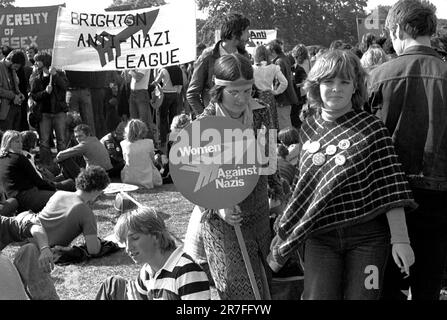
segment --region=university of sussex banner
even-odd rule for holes
[[[22,7],[0,8],[0,44],[9,46],[14,49],[19,48],[25,48],[30,45],[35,45],[42,51],[48,51],[52,49],[54,40],[54,32],[56,24],[56,20],[59,6],[28,7]]]
[[[68,8],[60,8],[57,22],[53,52],[53,66],[66,70],[83,71],[96,71],[134,69],[149,69],[183,63],[195,60],[196,50],[196,12],[194,0],[185,0],[163,6],[129,11],[99,11],[91,12],[76,10]]]

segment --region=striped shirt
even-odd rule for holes
[[[147,300],[210,300],[211,296],[210,291],[209,281],[205,272],[193,260],[188,254],[184,253],[182,247],[178,247],[171,255],[166,262],[163,267],[154,274],[149,264],[145,264],[142,268],[136,282],[136,287],[142,299]]]
[[[333,122],[326,122],[318,115],[307,118],[301,127],[300,137],[303,147],[300,156],[298,181],[292,196],[278,225],[278,234],[283,241],[274,249],[281,257],[286,257],[303,241],[312,233],[323,230],[327,231],[336,226],[359,223],[398,207],[416,207],[410,188],[397,157],[387,129],[379,119],[363,111],[350,111]],[[316,153],[325,162],[317,161]],[[306,147],[313,141],[313,148]]]

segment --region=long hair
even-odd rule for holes
[[[388,60],[387,56],[385,52],[379,45],[373,43],[363,55],[360,61],[362,66],[366,70],[374,68]]]
[[[271,62],[269,58],[269,54],[267,48],[263,45],[259,45],[261,46],[256,47],[254,55],[254,61],[257,65],[258,64],[262,61],[266,61],[269,65]]]
[[[231,81],[235,81],[241,78],[248,80],[253,80],[253,69],[250,60],[238,53],[234,53],[229,55],[225,55],[221,57],[215,62],[214,69],[214,77],[223,80]],[[222,102],[222,94],[224,86],[215,85],[210,91],[211,102]]]
[[[21,134],[19,131],[11,130],[7,130],[3,135],[1,142],[0,149],[0,157],[5,157],[9,152],[10,147],[13,140],[18,139],[22,139]]]
[[[321,107],[323,104],[320,93],[320,83],[327,79],[332,79],[336,77],[353,81],[355,91],[351,99],[353,108],[360,111],[367,99],[366,78],[366,72],[362,67],[359,58],[354,54],[347,50],[336,50],[329,50],[317,59],[308,76],[304,84],[304,88],[306,91],[309,102],[312,107]]]
[[[120,216],[115,226],[114,231],[116,237],[120,243],[126,243],[127,235],[130,232],[139,233],[147,235],[155,235],[159,244],[159,249],[163,252],[174,250],[176,248],[176,244],[174,238],[167,228],[161,216],[162,213],[151,207],[139,207],[137,209],[127,212]]]
[[[142,121],[138,119],[131,119],[126,126],[124,132],[125,139],[132,143],[138,140],[144,139],[147,135],[148,131],[147,125]]]

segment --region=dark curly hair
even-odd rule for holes
[[[98,166],[90,166],[84,169],[81,169],[81,171],[77,177],[75,182],[76,184],[76,189],[81,190],[85,192],[100,191],[104,190],[110,183],[110,180],[106,171],[102,167]]]

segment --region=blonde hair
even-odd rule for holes
[[[0,157],[2,157],[6,156],[9,152],[10,147],[13,140],[18,139],[22,140],[22,137],[20,132],[19,131],[11,130],[7,130],[3,135],[1,142],[0,149]]]
[[[388,60],[387,56],[385,52],[379,45],[373,44],[368,49],[363,55],[360,61],[363,68],[367,69],[372,69],[385,62]]]
[[[158,211],[152,207],[139,207],[120,216],[114,228],[114,234],[120,243],[126,243],[127,236],[129,232],[133,232],[148,235],[155,235],[159,244],[159,249],[163,252],[174,250],[176,249],[176,244],[174,238],[167,228],[161,216],[163,213]]]
[[[336,77],[353,81],[355,91],[351,99],[353,108],[358,110],[362,108],[367,99],[366,78],[366,73],[362,66],[358,57],[350,51],[344,50],[332,49],[324,53],[321,57],[317,59],[308,76],[304,84],[304,88],[306,91],[309,102],[312,107],[321,107],[323,104],[320,92],[320,83],[325,80],[336,78]]]
[[[142,121],[138,119],[131,119],[126,126],[124,132],[125,140],[126,138],[129,142],[133,142],[146,138],[148,131],[147,125]]]
[[[170,130],[172,131],[179,130],[184,128],[189,124],[191,123],[191,118],[186,114],[175,115],[174,117],[171,124]]]

